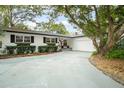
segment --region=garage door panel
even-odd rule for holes
[[[74,39],[73,46],[73,50],[84,51],[95,51],[95,49],[93,45],[91,40],[89,39],[90,40],[86,39],[87,40],[83,39],[76,39],[75,41]]]

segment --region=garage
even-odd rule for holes
[[[75,37],[77,38],[73,38],[72,46],[72,50],[83,51],[95,51],[95,49],[93,45],[91,40],[89,38],[85,37]]]

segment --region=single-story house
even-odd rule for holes
[[[95,49],[93,45],[91,40],[88,38],[82,35],[68,36],[70,35],[64,35],[52,33],[46,33],[42,31],[27,31],[27,30],[25,31],[21,30],[7,29],[2,30],[4,31],[3,35],[0,36],[0,50],[4,50],[6,47],[7,46],[14,46],[18,43],[30,43],[30,45],[35,45],[36,47],[36,53],[38,50],[37,51],[38,46],[42,46],[52,42],[52,43],[56,43],[57,46],[60,42],[61,40],[61,45],[63,49],[68,49],[80,51],[94,51]]]

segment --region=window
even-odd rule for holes
[[[0,48],[2,48],[2,41],[0,41]]]
[[[46,37],[43,37],[43,43],[46,43]]]
[[[10,38],[10,42],[13,43],[34,43],[34,36],[27,36],[15,35],[11,35]]]
[[[30,43],[31,41],[31,37],[29,36],[24,36],[24,42],[26,43]]]
[[[57,43],[57,38],[51,38],[43,37],[43,42],[46,43]]]
[[[46,38],[46,43],[50,43],[50,38]]]
[[[23,41],[23,36],[16,36],[16,43],[22,43]]]
[[[58,41],[58,39],[56,37],[55,40],[56,44]]]
[[[31,36],[31,43],[34,43],[34,36]]]
[[[15,35],[11,35],[10,37],[10,41],[11,43],[15,43]]]
[[[56,38],[52,38],[51,41],[51,43],[56,43]]]

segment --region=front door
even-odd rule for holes
[[[67,46],[67,40],[64,40],[64,44],[62,45]]]

